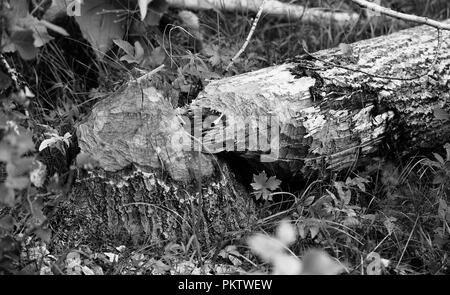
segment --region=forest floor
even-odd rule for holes
[[[297,239],[290,246],[291,253],[301,257],[312,248],[323,249],[343,266],[344,272],[350,274],[450,274],[450,144],[429,154],[406,159],[380,160],[378,164],[338,175],[326,175],[305,185],[302,189],[285,192],[295,196],[296,201],[282,211],[267,218],[254,229],[255,233],[264,231],[268,235],[283,230],[289,234],[290,230],[279,226],[281,220],[290,220],[295,226]],[[362,20],[352,27],[338,27],[332,24],[306,24],[268,16],[262,17],[246,50],[229,71],[224,71],[231,58],[245,42],[255,13],[202,11],[197,13],[203,32],[201,45],[179,27],[183,25],[176,10],[169,10],[160,25],[161,33],[152,42],[159,45],[163,38],[168,46],[175,76],[180,73],[183,78],[179,99],[171,102],[175,107],[184,105],[194,98],[209,78],[229,76],[247,72],[283,62],[303,52],[303,44],[307,44],[310,52],[387,34],[416,25],[381,16],[368,21]],[[0,208],[0,273],[83,274],[138,274],[269,273],[274,266],[257,257],[244,239],[237,239],[222,249],[197,249],[193,238],[183,243],[168,243],[163,253],[155,254],[147,244],[139,247],[126,246],[110,241],[99,248],[96,242],[83,241],[75,246],[68,247],[59,239],[56,245],[52,239],[59,231],[56,223],[47,231],[29,230],[30,214],[18,208]],[[36,60],[26,62],[13,55],[7,55],[8,61],[22,76],[36,96],[29,106],[31,126],[50,126],[61,136],[74,130],[75,124],[85,118],[92,106],[108,92],[113,92],[131,76],[140,75],[132,67],[119,60],[118,51],[112,52],[111,58],[98,62],[72,23],[64,25],[73,37],[72,42],[60,37],[42,48]],[[440,20],[450,19],[450,3],[446,0],[386,0],[381,3],[396,10]],[[347,0],[307,1],[310,5],[360,11]],[[65,189],[36,192],[48,199]],[[43,203],[42,212],[46,213],[52,210],[53,203]],[[42,141],[43,133],[35,129],[33,138]],[[338,206],[333,200],[346,198],[351,201]],[[278,204],[267,203],[272,209]]]

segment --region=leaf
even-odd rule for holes
[[[284,245],[274,238],[263,234],[257,234],[253,235],[248,238],[247,243],[252,251],[263,259],[267,262],[271,262],[279,253],[283,252]]]
[[[9,207],[13,207],[15,204],[15,196],[14,191],[12,188],[8,187],[4,184],[0,184],[0,204],[3,204]]]
[[[39,151],[41,151],[47,148],[56,148],[63,154],[67,153],[64,147],[65,144],[68,148],[70,146],[70,142],[71,134],[67,133],[63,136],[58,136],[60,135],[51,133],[46,135],[50,135],[50,138],[42,141],[39,147]]]
[[[304,256],[302,260],[303,264],[303,269],[302,274],[315,275],[337,275],[345,271],[345,267],[340,263],[334,259],[327,253],[325,251],[313,249],[314,250],[308,250]]]
[[[81,270],[84,275],[95,275],[95,272],[88,267],[87,266],[83,266],[82,265]]]
[[[22,59],[27,60],[31,60],[35,58],[37,54],[38,50],[37,49],[34,45],[34,41],[33,32],[30,30],[22,30],[20,31],[16,31],[12,33],[10,39],[11,43],[15,46],[14,48],[18,51]]]
[[[135,54],[134,56],[135,58],[138,62],[139,63],[143,60],[145,52],[144,48],[143,47],[139,41],[136,41],[134,44],[134,48]]]
[[[283,253],[279,253],[273,260],[273,274],[276,275],[298,275],[301,273],[302,269],[302,264],[300,260],[295,256],[289,254]]]
[[[116,254],[108,252],[104,252],[106,253],[102,253],[107,257],[108,257],[110,263],[117,263],[119,258],[120,257]]]
[[[444,147],[446,150],[446,161],[450,162],[450,143],[446,143],[444,146]]]
[[[354,217],[346,217],[343,222],[342,224],[349,227],[355,227],[360,225],[360,224],[359,220]]]
[[[351,197],[351,191],[348,189],[344,187],[344,183],[339,181],[337,181],[333,183],[335,187],[341,200],[342,200],[345,205],[347,205],[350,203]]]
[[[434,116],[437,120],[446,121],[450,120],[450,114],[445,110],[439,107],[435,108],[434,107],[433,112]]]
[[[307,198],[306,199],[303,204],[303,206],[307,207],[311,205],[312,205],[315,200],[315,196],[310,196]]]
[[[253,179],[254,181],[251,185],[255,191],[256,199],[257,200],[262,197],[265,200],[272,200],[271,196],[270,195],[271,191],[278,189],[281,183],[281,181],[275,178],[277,177],[273,176],[269,177],[271,178],[267,178],[265,171],[264,171],[257,175],[253,175]]]
[[[222,60],[221,57],[219,50],[219,47],[216,45],[207,45],[203,50],[204,54],[205,54],[210,57],[209,58],[208,61],[210,62],[212,66],[216,66],[220,64]]]
[[[315,225],[313,227],[312,225],[309,229],[311,235],[311,239],[313,239],[318,235],[319,231],[320,231],[319,226]]]
[[[385,219],[383,223],[387,230],[389,234],[392,234],[394,231],[396,227],[395,223],[394,223],[397,219],[394,217],[389,217]]]
[[[114,1],[110,0],[91,0],[85,1],[81,8],[81,16],[75,16],[75,18],[85,39],[90,43],[99,59],[102,59],[104,54],[111,48],[114,39],[122,39],[125,32],[123,24],[119,19],[119,16],[114,13],[107,13],[106,10],[115,10]]]
[[[234,264],[232,265],[238,266],[242,265],[242,261],[237,257],[241,257],[241,254],[237,251],[237,247],[233,245],[230,245],[223,249],[219,252],[219,256],[223,257],[222,258],[228,259]]]
[[[139,41],[134,42],[134,47],[129,43],[126,41],[118,39],[117,39],[113,42],[126,52],[126,55],[122,56],[120,59],[121,61],[125,61],[131,64],[132,63],[136,63],[138,64],[142,62],[144,58],[145,53],[144,49]]]
[[[303,239],[305,239],[307,234],[305,229],[306,225],[304,223],[300,223],[297,225],[299,236]]]
[[[147,14],[144,20],[143,21],[144,24],[148,26],[158,26],[162,15],[168,11],[169,6],[166,0],[153,0],[148,6]]]
[[[113,42],[128,55],[130,56],[134,56],[135,52],[133,45],[132,45],[128,42],[124,40],[120,39],[114,39]]]
[[[0,228],[2,228],[9,231],[10,230],[14,229],[15,222],[14,218],[10,215],[9,214],[0,218]]]
[[[433,153],[433,154],[436,159],[440,164],[445,165],[445,161],[442,156],[436,153]]]
[[[276,236],[280,242],[282,242],[284,245],[288,246],[295,242],[297,238],[297,233],[295,227],[287,221],[286,220],[282,220],[276,231]]]
[[[156,67],[164,63],[165,57],[166,59],[166,54],[163,48],[161,47],[156,47],[151,53],[150,57],[151,63],[151,65]]]
[[[0,92],[7,89],[12,85],[12,82],[11,78],[7,75],[0,69]]]
[[[153,1],[151,0],[138,0],[139,10],[140,8],[141,21],[143,21],[146,17],[148,9],[148,4]]]

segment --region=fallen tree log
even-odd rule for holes
[[[401,155],[413,155],[419,151],[441,145],[450,139],[450,105],[449,101],[450,55],[450,32],[443,32],[439,39],[436,30],[424,25],[392,34],[335,48],[301,56],[288,63],[233,77],[212,82],[187,109],[186,116],[201,112],[203,116],[216,115],[209,122],[216,120],[214,126],[208,126],[202,130],[203,150],[212,153],[227,151],[241,151],[242,155],[262,154],[264,162],[275,162],[282,167],[281,172],[307,174],[307,170],[320,170],[324,168],[339,170],[352,165],[358,160],[373,156],[377,152],[397,152]],[[256,138],[264,140],[255,144]]]
[[[75,194],[83,196],[83,216],[92,216],[93,223],[99,215],[103,231],[116,236],[133,237],[139,241],[144,237],[157,242],[185,237],[184,222],[189,216],[196,216],[191,228],[199,229],[202,233],[194,232],[202,241],[217,241],[223,239],[223,232],[241,231],[251,227],[258,218],[256,206],[224,162],[213,155],[227,151],[245,156],[259,155],[262,161],[278,165],[281,171],[291,175],[295,173],[304,174],[325,168],[339,170],[371,157],[378,151],[385,153],[397,152],[407,155],[443,144],[450,138],[449,102],[450,52],[450,34],[443,31],[439,43],[435,30],[422,26],[351,45],[352,50],[345,46],[295,58],[291,62],[234,77],[211,82],[192,104],[175,111],[160,92],[151,86],[128,85],[126,89],[97,104],[89,118],[78,126],[78,137],[81,150],[97,160],[101,168],[77,182]]]

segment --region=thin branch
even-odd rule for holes
[[[229,64],[227,66],[225,70],[228,71],[230,67],[234,64],[235,60],[244,52],[250,41],[252,36],[253,36],[255,30],[263,11],[264,6],[266,2],[266,0],[264,0],[261,5],[256,16],[254,20],[250,31],[246,39],[246,40],[241,48],[231,60]]]
[[[291,19],[296,19],[304,23],[315,23],[332,22],[341,25],[355,24],[359,18],[358,14],[354,12],[335,11],[322,8],[307,8],[304,6],[287,3],[275,0],[267,0],[264,7],[263,12],[269,15],[284,17]],[[166,0],[169,5],[173,7],[196,10],[211,9],[231,11],[236,11],[236,10],[257,12],[261,6],[261,3],[265,0]]]
[[[450,24],[448,24],[430,19],[425,17],[407,14],[395,11],[385,7],[379,5],[375,3],[364,0],[350,0],[353,2],[363,7],[372,11],[390,16],[399,19],[418,23],[428,25],[437,29],[448,30],[450,31]]]

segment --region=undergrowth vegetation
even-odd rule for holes
[[[19,74],[18,78],[25,86],[15,85],[22,91],[4,91],[14,84],[0,79],[2,101],[0,123],[0,273],[81,274],[152,274],[255,273],[298,274],[450,274],[450,143],[432,153],[415,158],[380,159],[377,164],[345,173],[320,175],[317,180],[306,183],[302,189],[286,190],[281,181],[267,171],[258,171],[253,177],[252,189],[256,200],[267,213],[250,231],[256,233],[249,236],[239,233],[225,244],[208,249],[200,248],[195,241],[195,232],[188,241],[168,243],[163,252],[155,254],[149,244],[136,248],[106,243],[83,241],[75,247],[66,248],[61,237],[55,240],[59,230],[49,221],[61,202],[69,197],[75,170],[91,166],[90,160],[79,157],[74,161],[78,152],[73,131],[77,123],[84,119],[94,104],[109,94],[118,90],[125,81],[137,78],[161,65],[167,66],[154,77],[161,88],[168,92],[174,107],[187,105],[212,80],[247,72],[283,62],[303,53],[304,43],[311,52],[389,33],[414,25],[382,16],[368,20],[363,17],[352,27],[337,27],[330,23],[308,24],[263,15],[247,48],[227,72],[227,67],[246,39],[256,13],[211,11],[187,12],[160,5],[155,10],[159,20],[142,34],[136,32],[114,42],[112,48],[101,61],[72,18],[64,16],[53,22],[71,36],[52,31],[48,33],[53,40],[38,49],[35,58],[25,59],[17,52],[4,54],[7,64]],[[450,5],[447,0],[382,0],[382,4],[395,10],[442,20],[450,18]],[[289,1],[306,5],[365,13],[349,1],[337,0]],[[49,2],[36,0],[29,10],[38,18],[42,17]],[[51,146],[60,160],[49,165],[44,150]]]

